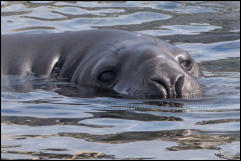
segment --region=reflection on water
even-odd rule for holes
[[[60,81],[31,77],[5,76],[1,78],[1,159],[8,159],[240,159],[240,32],[240,4],[233,2],[204,2],[200,1],[186,2],[149,2],[145,1],[137,2],[74,2],[34,1],[20,2],[1,1],[1,24],[2,34],[14,34],[47,33],[82,30],[100,28],[109,28],[120,29],[154,35],[171,42],[188,51],[201,66],[205,76],[199,80],[205,92],[202,98],[160,100],[156,99],[131,99],[116,97],[101,96],[80,98],[81,92],[86,93],[84,88],[77,89],[75,85],[64,80]]]

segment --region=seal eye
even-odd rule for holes
[[[189,60],[184,60],[179,63],[187,70],[190,71],[192,69],[193,65],[191,61]]]
[[[184,60],[184,58],[180,56],[179,58],[178,56],[178,60],[181,65],[187,70],[190,71],[192,69],[193,65],[191,60]]]
[[[102,72],[98,77],[98,81],[102,84],[105,85],[109,85],[115,80],[116,74],[114,71],[106,71]]]

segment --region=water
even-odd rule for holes
[[[47,33],[104,28],[120,29],[153,35],[168,41],[188,51],[200,65],[205,75],[200,81],[204,87],[204,96],[200,98],[184,99],[173,99],[165,100],[151,99],[145,100],[103,97],[85,98],[79,98],[73,89],[74,85],[69,83],[52,81],[40,78],[2,77],[1,82],[1,159],[119,159],[240,159],[240,4],[236,2],[204,2],[200,1],[190,2],[66,2],[41,1],[17,2],[1,1],[1,34],[16,34]],[[3,81],[9,78],[9,82]]]

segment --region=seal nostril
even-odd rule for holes
[[[178,77],[177,75],[175,82],[173,79],[173,83],[168,79],[156,78],[152,78],[150,79],[158,89],[165,97],[166,98],[181,98],[182,96],[182,90],[184,82],[184,77],[185,79],[184,75],[179,75]]]
[[[183,75],[179,77],[178,78],[175,84],[176,97],[179,98],[183,97],[182,96],[182,89],[184,82],[184,75]]]
[[[161,91],[161,95],[163,95],[163,98],[167,98],[168,96],[169,90],[165,82],[161,79],[155,78],[151,78],[151,81],[154,82],[155,85],[158,89],[160,93]]]

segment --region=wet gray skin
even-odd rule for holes
[[[202,95],[202,89],[197,80],[202,74],[197,63],[191,57],[187,52],[155,37],[143,34],[118,30],[100,30],[93,30],[74,32],[69,32],[54,34],[16,35],[5,35],[1,36],[1,75],[32,75],[37,76],[44,75],[49,77],[62,78],[66,78],[71,82],[76,83],[81,90],[84,87],[92,87],[81,91],[84,95],[92,96],[96,95],[100,92],[104,93],[112,91],[117,94],[127,97],[142,98],[173,98],[194,97]]]

